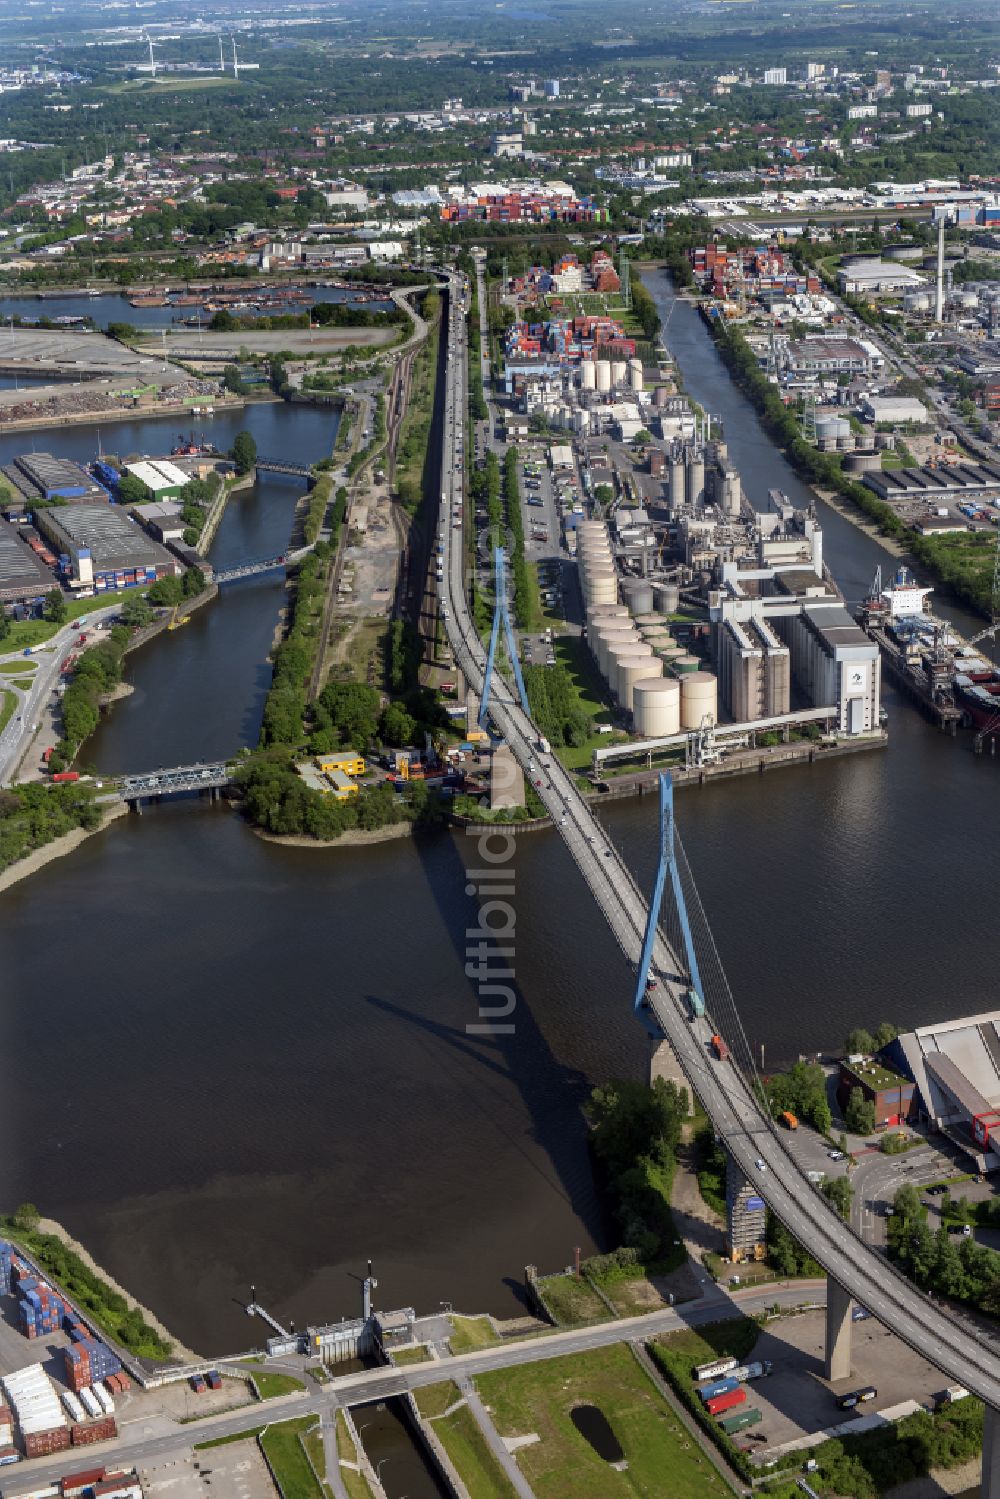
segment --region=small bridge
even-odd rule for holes
[[[283,458],[275,458],[258,455],[256,461],[256,467],[258,471],[307,478],[311,477],[311,468],[307,465]]]
[[[231,783],[232,776],[230,767],[223,762],[174,767],[120,777],[118,790],[121,800],[139,812],[143,801],[196,792],[209,792],[214,797]]]
[[[312,551],[312,546],[308,545],[266,558],[249,560],[235,563],[214,570],[212,580],[216,585],[264,574],[299,562]]]

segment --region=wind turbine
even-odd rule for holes
[[[154,43],[152,37],[147,33],[146,39],[149,51],[149,60],[151,76],[155,81],[156,73],[156,63],[154,51]]]
[[[233,67],[234,75],[234,80],[238,79],[238,63],[236,42],[235,35],[233,35],[232,40]]]
[[[220,73],[225,73],[225,63],[223,49],[223,41],[220,34],[218,37],[220,62]]]

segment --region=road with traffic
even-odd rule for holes
[[[740,1070],[730,1061],[717,1061],[711,1056],[708,1019],[688,1020],[686,967],[660,935],[654,949],[655,995],[649,1003],[660,1029],[675,1051],[688,1081],[706,1109],[730,1156],[789,1230],[844,1289],[922,1356],[990,1404],[1000,1402],[1000,1349],[976,1331],[962,1327],[948,1312],[914,1287],[859,1238],[800,1171]],[[540,745],[538,729],[501,673],[494,671],[490,718],[536,789],[635,973],[639,962],[647,916],[647,904],[629,870],[577,788],[574,777]],[[445,547],[442,612],[455,659],[474,690],[482,691],[487,653],[473,627],[465,594],[463,440],[461,435],[467,405],[465,320],[460,308],[461,277],[451,276],[442,479],[442,535]]]

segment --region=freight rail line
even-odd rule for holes
[[[671,1043],[689,1080],[738,1166],[781,1220],[838,1283],[916,1351],[993,1407],[1000,1403],[1000,1350],[959,1326],[944,1309],[916,1289],[860,1240],[800,1172],[740,1071],[730,1062],[709,1061],[707,1023],[686,1019],[684,966],[660,935],[654,949],[655,995],[650,1005],[663,1036]],[[638,964],[647,916],[646,903],[627,867],[557,758],[539,752],[539,730],[517,701],[507,680],[494,670],[490,717],[524,770],[530,776],[630,964]],[[442,490],[445,507],[445,623],[455,656],[467,680],[481,692],[485,676],[486,652],[472,625],[464,592],[462,530],[453,524],[453,513],[461,512],[462,484],[455,465],[463,444],[457,434],[464,410],[465,366],[464,320],[455,314],[459,282],[452,278]]]

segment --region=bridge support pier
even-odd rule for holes
[[[1000,1411],[987,1404],[984,1411],[984,1431],[983,1440],[981,1493],[982,1499],[1000,1499]]]
[[[826,1379],[831,1382],[847,1379],[851,1373],[851,1346],[852,1328],[851,1311],[852,1299],[849,1293],[828,1275],[827,1282],[826,1332]]]

